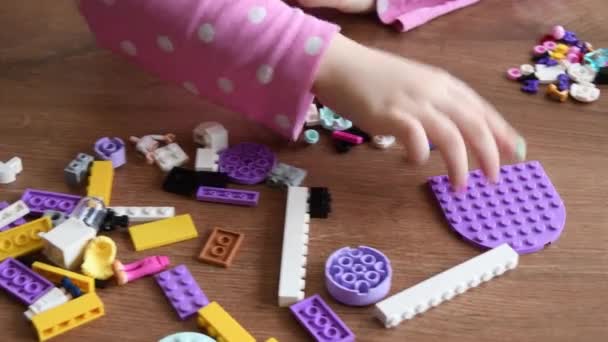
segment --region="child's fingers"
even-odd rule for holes
[[[473,103],[463,102],[453,102],[446,104],[438,108],[448,115],[461,131],[466,142],[471,148],[487,178],[492,182],[497,182],[500,163],[500,158],[498,148],[492,132],[487,124],[483,107],[480,108]]]
[[[298,0],[299,4],[305,7],[320,7],[333,8],[339,10],[343,12],[352,13],[357,13],[370,12],[374,8],[375,0]]]
[[[396,131],[395,134],[406,147],[408,160],[416,164],[421,164],[427,161],[429,157],[430,151],[428,143],[428,139],[423,126],[417,119],[407,114],[393,116],[393,122],[389,123],[391,126],[391,131]]]
[[[427,109],[421,119],[422,124],[425,128],[428,135],[432,142],[436,145],[447,165],[449,178],[452,184],[457,190],[465,187],[467,182],[468,161],[465,143],[461,134],[457,126],[443,114],[433,107]]]

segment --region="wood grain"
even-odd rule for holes
[[[424,185],[427,176],[445,173],[444,165],[435,151],[427,165],[416,168],[403,163],[403,150],[376,151],[369,147],[358,148],[346,155],[336,155],[325,136],[320,144],[309,147],[283,143],[269,131],[167,85],[97,47],[69,0],[41,1],[5,1],[0,10],[0,161],[17,154],[23,159],[25,170],[14,184],[0,187],[0,200],[15,201],[26,187],[70,192],[63,180],[62,169],[77,152],[91,152],[93,141],[102,136],[127,136],[161,132],[175,132],[186,151],[194,157],[191,129],[200,121],[219,120],[230,130],[231,142],[254,141],[271,145],[281,161],[308,169],[306,184],[330,186],[334,199],[334,211],[330,219],[312,221],[306,293],[320,293],[363,341],[602,341],[608,336],[608,177],[608,95],[591,105],[553,103],[542,96],[526,96],[502,76],[505,68],[525,62],[534,40],[555,23],[562,23],[599,47],[608,45],[607,8],[603,0],[582,0],[577,2],[484,0],[477,5],[442,18],[412,32],[400,34],[378,24],[372,17],[345,16],[323,12],[324,16],[339,23],[347,35],[363,43],[443,67],[462,78],[493,102],[528,139],[530,159],[540,159],[566,204],[568,214],[566,230],[559,241],[542,252],[523,256],[519,269],[455,299],[395,329],[385,330],[371,315],[371,308],[349,308],[330,300],[324,287],[323,268],[329,253],[346,245],[371,245],[388,254],[395,270],[392,293],[405,288],[480,253],[451,234]],[[159,188],[164,175],[129,150],[129,164],[116,172],[113,205],[171,205],[193,216],[201,238],[136,254],[127,235],[114,232],[121,260],[130,261],[153,254],[169,255],[174,265],[186,263],[210,299],[217,300],[260,341],[273,335],[281,341],[304,341],[309,339],[287,310],[276,307],[285,200],[285,193],[257,185],[262,197],[257,209],[200,203],[166,193]],[[197,330],[195,320],[180,322],[152,279],[142,279],[130,285],[99,290],[108,316],[60,337],[57,341],[154,341],[175,331]],[[217,225],[246,234],[232,267],[225,269],[200,263],[195,259],[211,229]],[[21,313],[27,309],[5,295],[0,295],[0,326],[3,341],[32,341],[36,335]]]

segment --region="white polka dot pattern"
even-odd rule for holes
[[[168,53],[170,53],[174,51],[174,47],[172,42],[168,36],[158,36],[157,39],[157,44],[160,49]]]
[[[290,122],[289,118],[285,115],[284,114],[280,114],[275,116],[275,122],[280,128],[285,129],[289,129],[291,125]]]
[[[248,17],[249,21],[253,24],[258,24],[262,22],[265,19],[266,15],[266,10],[264,7],[258,6],[254,6],[249,10]]]
[[[205,43],[212,43],[215,37],[215,30],[213,26],[209,23],[203,23],[199,28],[198,32],[198,36],[201,41]]]
[[[323,41],[320,37],[316,36],[312,36],[306,41],[305,48],[305,52],[310,55],[314,56],[319,54],[323,45]]]
[[[229,79],[224,77],[222,77],[217,80],[217,84],[220,89],[225,93],[232,93],[234,90],[234,86],[233,82]]]
[[[199,91],[196,85],[193,83],[189,81],[187,81],[182,84],[182,85],[186,90],[196,95],[199,95]]]
[[[270,83],[272,80],[274,71],[272,67],[266,64],[265,64],[261,66],[260,66],[257,71],[257,78],[260,83],[265,85]]]
[[[127,40],[120,42],[120,46],[124,53],[125,53],[130,56],[136,56],[137,54],[137,49],[134,43],[128,40]]]

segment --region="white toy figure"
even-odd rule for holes
[[[136,144],[136,149],[145,156],[148,164],[154,164],[155,160],[153,152],[159,148],[160,142],[167,144],[174,143],[176,136],[170,133],[165,135],[146,135],[139,138],[132,135],[129,139],[131,142]]]
[[[18,157],[14,157],[5,163],[0,161],[0,184],[8,184],[14,182],[17,174],[21,173],[23,168],[21,159]]]

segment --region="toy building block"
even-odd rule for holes
[[[408,320],[447,300],[451,300],[455,296],[475,287],[482,283],[502,274],[508,270],[514,269],[517,265],[519,256],[507,243],[486,252],[422,282],[412,287],[390,297],[376,304],[374,315],[383,322],[386,328],[391,328],[396,326],[404,320]]]
[[[330,194],[328,188],[324,187],[310,187],[309,192],[308,205],[310,217],[315,218],[327,218],[331,210],[331,203],[332,199]]]
[[[71,217],[81,221],[88,226],[97,230],[99,229],[104,222],[108,213],[108,211],[102,199],[98,197],[84,197],[77,205],[70,216]]]
[[[279,342],[276,338],[272,338],[272,337],[268,339],[264,342]]]
[[[57,265],[64,268],[73,270],[81,265],[84,251],[89,241],[96,236],[97,231],[74,218],[69,218],[68,220],[48,232],[39,234],[43,241],[44,245],[43,254],[51,261]]]
[[[352,127],[346,130],[344,130],[344,132],[361,137],[363,140],[363,142],[370,142],[372,139],[372,137],[366,132],[362,130],[358,127],[356,126],[352,126]]]
[[[227,174],[218,172],[198,171],[191,170],[179,167],[175,167],[168,174],[163,184],[163,190],[173,193],[185,196],[193,196],[200,186],[208,186],[225,188],[228,182]]]
[[[209,300],[205,294],[200,288],[188,269],[185,265],[179,265],[174,268],[155,275],[156,281],[175,310],[182,321],[197,313],[198,310],[209,304]]]
[[[54,288],[53,284],[43,277],[29,269],[29,268],[13,258],[8,258],[0,263],[0,287],[17,299],[27,305],[31,305],[46,293]]]
[[[83,292],[87,293],[91,292],[95,292],[95,286],[94,279],[88,276],[78,273],[67,270],[44,263],[36,261],[32,265],[32,270],[44,277],[53,283],[57,285],[61,284],[62,279],[66,278],[70,279],[72,283],[80,288]]]
[[[212,149],[216,151],[216,152],[224,149],[228,147],[228,131],[220,124],[216,122],[203,122],[193,130],[193,140],[198,144]]]
[[[280,187],[295,186],[299,186],[307,176],[307,171],[284,163],[278,163],[272,170],[269,175],[266,181],[267,185]]]
[[[50,219],[46,217],[44,218],[40,218],[17,227],[0,233],[0,260],[4,260],[8,257],[17,257],[42,249],[44,245],[38,234],[44,232],[51,230],[52,226]]]
[[[304,298],[304,294],[306,270],[306,265],[308,250],[309,217],[307,210],[308,188],[302,187],[289,187],[288,191],[284,229],[278,296],[278,302],[281,307],[288,306]]]
[[[275,165],[276,160],[276,156],[267,146],[254,143],[242,143],[226,149],[220,153],[219,168],[220,172],[225,172],[231,181],[240,184],[252,185],[260,183],[265,180],[267,176]]]
[[[111,278],[114,274],[112,266],[116,258],[117,247],[114,241],[110,238],[106,236],[98,236],[90,241],[86,247],[84,254],[84,259],[81,268],[82,272],[91,278],[105,280]]]
[[[321,125],[321,121],[319,112],[317,107],[313,102],[309,107],[309,108],[306,115],[305,126],[308,127],[312,127]]]
[[[353,124],[351,121],[344,118],[337,114],[327,107],[320,107],[319,111],[321,122],[321,124],[325,129],[335,131],[335,130],[342,131],[351,128]]]
[[[210,187],[200,186],[196,195],[197,200],[205,202],[221,203],[245,206],[257,206],[260,194],[256,191],[243,190],[237,189],[231,189]]]
[[[125,145],[123,140],[117,137],[111,138],[107,137],[103,137],[96,141],[94,146],[94,150],[98,158],[102,160],[111,161],[114,168],[117,168],[126,164],[126,150]]]
[[[139,207],[131,206],[129,207],[110,207],[109,209],[113,211],[116,215],[121,216],[127,216],[130,222],[143,222],[154,221],[172,217],[176,216],[175,215],[175,207]]]
[[[244,238],[244,234],[234,232],[219,228],[214,228],[211,233],[198,258],[204,262],[216,265],[226,267],[230,266]]]
[[[25,202],[30,209],[30,213],[34,215],[42,215],[47,210],[54,210],[66,213],[70,215],[82,197],[73,195],[30,189],[26,189],[20,199]]]
[[[72,186],[76,186],[80,185],[84,183],[88,176],[89,170],[94,160],[94,157],[84,153],[79,153],[66,167],[64,170],[64,177],[67,184]]]
[[[2,232],[12,228],[14,228],[21,225],[26,223],[27,221],[22,217],[5,226],[0,226],[0,232]],[[2,213],[2,210],[8,207],[9,203],[5,201],[1,201],[3,202],[0,202],[0,213]],[[29,212],[29,207],[28,210]]]
[[[164,270],[170,265],[170,259],[166,256],[150,256],[128,264],[123,264],[117,259],[113,264],[113,270],[116,277],[118,285],[123,285],[148,275],[155,274]]]
[[[364,306],[376,303],[385,297],[390,291],[392,275],[392,271],[390,260],[382,253],[376,249],[365,246],[359,246],[358,248],[344,247],[334,252],[328,259],[325,266],[325,274],[326,286],[330,295],[336,300],[344,304],[352,306]]]
[[[159,342],[216,342],[216,340],[211,338],[206,335],[194,332],[179,332],[162,338]]]
[[[9,226],[17,222],[22,222],[24,216],[25,216],[31,211],[28,207],[23,201],[19,200],[9,205],[1,207],[0,212],[0,230],[1,231],[8,230]],[[5,204],[7,203],[3,202]]]
[[[539,250],[558,239],[564,229],[566,216],[565,205],[538,160],[524,163],[502,166],[500,170],[500,183],[494,184],[488,183],[481,170],[471,171],[466,192],[456,192],[450,187],[448,176],[438,176],[429,178],[429,185],[437,200],[450,226],[468,242],[483,248],[494,248],[506,242],[520,254],[531,253]]]
[[[18,157],[13,157],[5,163],[0,161],[0,184],[8,184],[16,181],[16,176],[22,172],[23,168],[22,164],[22,160]]]
[[[72,296],[64,290],[59,288],[54,287],[50,291],[46,293],[41,297],[37,299],[34,303],[29,306],[27,311],[24,312],[24,314],[29,321],[32,317],[40,313],[58,306],[63,304],[67,302],[72,299]]]
[[[332,138],[336,140],[339,140],[347,142],[351,144],[358,145],[363,143],[363,138],[357,135],[352,134],[344,131],[333,131],[332,134]]]
[[[377,135],[373,137],[373,144],[376,148],[381,149],[386,149],[394,145],[396,141],[396,137],[391,135]]]
[[[290,306],[291,311],[299,322],[317,342],[355,342],[355,335],[337,315],[333,311],[318,294],[317,294]]]
[[[91,292],[61,305],[45,311],[32,317],[32,322],[37,332],[39,340],[41,342],[48,340],[63,333],[101,317],[105,314],[104,305],[96,293]]]
[[[124,229],[128,228],[130,220],[128,216],[124,215],[117,215],[112,209],[107,209],[107,211],[103,221],[99,228],[104,231],[108,232],[120,228]]]
[[[219,156],[215,150],[211,148],[198,148],[197,151],[195,163],[195,171],[203,171],[218,172],[218,167],[217,163],[219,160]]]
[[[136,251],[140,251],[175,243],[198,237],[198,233],[190,215],[186,214],[158,221],[153,222],[130,227],[129,232]]]
[[[110,203],[114,176],[114,169],[111,161],[94,161],[92,165],[89,180],[89,184],[87,188],[87,197],[96,197],[102,200],[107,207]]]
[[[189,158],[179,145],[176,143],[172,143],[157,149],[153,152],[154,158],[158,166],[165,172],[169,172],[172,168],[181,166],[188,162]]]
[[[239,323],[216,302],[214,301],[204,307],[198,311],[198,325],[219,341],[230,342],[256,342],[255,338],[248,333]]]
[[[69,217],[69,215],[59,211],[53,210],[45,210],[43,214],[43,217],[47,217],[51,220],[53,228],[54,227],[55,227],[66,221]]]

